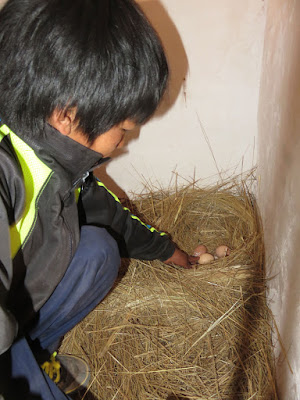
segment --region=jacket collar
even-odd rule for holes
[[[71,181],[73,186],[81,177],[101,164],[110,158],[103,158],[102,154],[94,151],[63,135],[48,123],[45,126],[44,134],[37,139],[26,137],[28,136],[22,137],[33,149],[39,158],[54,171],[58,170],[65,173]]]

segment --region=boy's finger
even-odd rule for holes
[[[188,256],[188,260],[191,265],[194,265],[198,263],[199,257],[197,256]]]

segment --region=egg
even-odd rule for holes
[[[204,245],[201,244],[199,245],[194,249],[193,256],[200,256],[202,254],[207,253],[207,247]]]
[[[221,258],[225,257],[229,255],[231,251],[229,247],[225,245],[221,245],[217,247],[215,252],[217,257],[220,258]]]
[[[208,253],[204,253],[200,255],[198,262],[200,264],[208,264],[213,261],[214,261],[214,256],[212,254]]]

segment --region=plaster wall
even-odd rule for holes
[[[121,151],[117,151],[109,164],[101,167],[97,173],[107,186],[122,198],[126,194],[131,198],[132,192],[140,193],[145,186],[158,183],[163,186],[173,185],[175,176],[174,171],[180,175],[179,182],[202,178],[202,184],[215,182],[232,174],[250,169],[256,162],[257,110],[265,18],[264,0],[216,0],[212,2],[208,0],[137,0],[142,7],[160,35],[166,50],[171,70],[171,79],[168,92],[160,108],[153,119],[139,131],[129,135],[127,146]],[[0,0],[0,7],[7,1]]]
[[[258,198],[263,220],[265,238],[267,271],[269,278],[269,304],[274,314],[285,352],[281,346],[275,334],[274,338],[277,361],[277,382],[281,400],[293,400],[300,399],[300,289],[299,263],[300,257],[300,182],[299,178],[300,164],[300,26],[300,4],[298,0],[269,0],[266,22],[265,45],[259,111],[259,141],[258,164],[259,189]]]
[[[97,171],[98,176],[118,195],[122,197],[126,194],[130,197],[132,192],[140,193],[145,185],[158,184],[168,186],[171,180],[175,178],[174,170],[180,175],[179,182],[202,178],[203,184],[215,182],[232,174],[250,169],[256,163],[257,109],[265,17],[264,0],[216,0],[212,2],[208,0],[137,0],[142,7],[160,35],[166,50],[171,70],[171,79],[168,92],[160,108],[153,119],[139,131],[135,132],[128,137],[128,143],[124,150],[116,152],[111,162]],[[7,1],[0,0],[0,7]]]
[[[233,173],[250,169],[256,162],[257,109],[262,56],[265,18],[264,0],[213,0],[138,0],[140,4],[160,35],[167,53],[171,70],[171,80],[168,93],[157,115],[138,132],[128,137],[128,146],[122,151],[116,153],[113,159],[108,165],[101,168],[98,174],[110,188],[122,197],[124,190],[130,197],[132,191],[140,193],[144,185],[158,182],[164,186],[168,186],[175,170],[183,179],[204,178],[203,184],[214,182]]]

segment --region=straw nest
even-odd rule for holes
[[[180,189],[154,191],[136,198],[131,207],[147,222],[151,222],[157,229],[167,231],[179,246],[190,254],[199,243],[205,244],[211,253],[219,244],[227,244],[232,250],[230,256],[207,265],[188,270],[165,265],[159,261],[147,262],[136,260],[130,260],[122,266],[119,279],[114,288],[101,304],[80,324],[66,336],[61,351],[80,355],[87,359],[92,368],[92,380],[88,391],[79,398],[109,400],[177,400],[202,400],[215,399],[226,400],[277,399],[274,379],[269,310],[266,305],[263,265],[264,250],[256,204],[243,179],[234,180],[203,190],[194,183]]]

